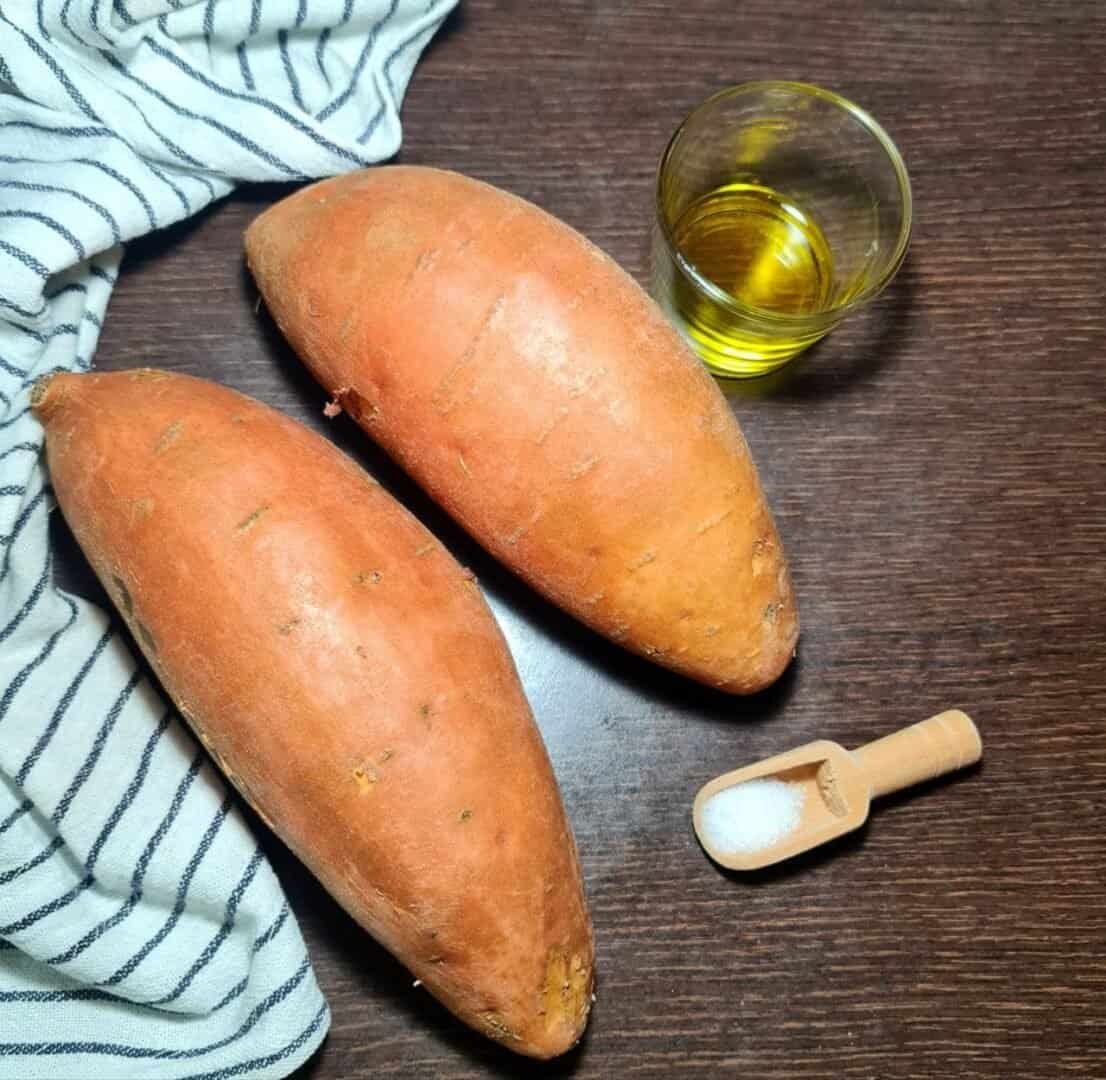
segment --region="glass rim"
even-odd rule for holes
[[[669,251],[681,270],[714,301],[737,314],[792,325],[807,323],[830,315],[842,316],[871,300],[886,288],[901,266],[909,246],[912,227],[912,191],[907,169],[897,146],[883,127],[868,111],[841,95],[813,84],[787,80],[758,80],[724,87],[697,104],[687,113],[669,139],[658,166],[655,192],[656,216]],[[704,276],[684,255],[675,241],[662,203],[662,188],[674,150],[693,119],[702,111],[724,99],[755,92],[786,90],[798,96],[817,97],[835,106],[850,116],[872,135],[891,163],[897,179],[902,207],[902,220],[891,260],[879,278],[860,292],[836,304],[799,314],[782,313],[742,302]]]

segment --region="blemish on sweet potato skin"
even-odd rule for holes
[[[180,438],[184,425],[183,420],[177,419],[168,425],[157,438],[152,450],[153,456],[159,456],[163,454]]]
[[[579,954],[553,949],[547,959],[545,978],[541,991],[541,1008],[547,1030],[552,1031],[559,1026],[574,1028],[579,1025],[581,1016],[586,1014],[589,1008],[592,982],[590,964]]]
[[[145,646],[155,655],[158,651],[158,647],[154,636],[148,627],[141,620],[136,620],[135,625],[136,630],[139,637]]]
[[[146,496],[131,500],[129,507],[129,519],[131,525],[136,525],[146,520],[151,517],[156,506],[156,501],[153,497]]]
[[[134,610],[133,600],[129,590],[122,578],[117,575],[112,575],[112,583],[114,593],[126,615],[132,615]]]
[[[261,505],[250,513],[236,525],[235,530],[238,533],[244,533],[253,528],[262,517],[270,510],[270,506],[266,505]]]
[[[360,764],[352,769],[351,774],[361,796],[371,794],[380,780],[379,774],[368,765]]]

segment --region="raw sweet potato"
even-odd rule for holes
[[[522,1054],[550,1058],[577,1041],[591,1005],[593,948],[575,848],[549,762],[500,631],[473,579],[423,526],[329,442],[260,403],[203,380],[145,370],[113,374],[57,375],[36,388],[35,409],[46,429],[48,462],[57,499],[74,534],[171,697],[229,779],[353,917],[398,957],[435,996],[472,1026]]]
[[[489,550],[555,603],[625,647],[708,684],[739,694],[759,690],[777,678],[793,654],[799,628],[787,566],[748,448],[722,394],[651,300],[617,265],[579,234],[531,204],[476,180],[440,170],[395,166],[352,173],[304,188],[263,213],[246,232],[247,258],[273,317],[309,368],[340,405]]]

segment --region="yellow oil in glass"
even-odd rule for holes
[[[740,311],[712,296],[689,277],[679,273],[672,275],[670,301],[677,319],[710,366],[723,373],[750,375],[768,371],[816,340],[828,329],[816,316],[828,306],[833,286],[833,255],[822,230],[798,205],[773,189],[752,183],[734,182],[719,187],[691,201],[672,226],[672,238],[684,261],[746,311]],[[783,321],[775,316],[800,316]]]

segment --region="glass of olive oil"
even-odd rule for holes
[[[869,114],[833,92],[796,82],[757,82],[727,88],[698,106],[675,132],[661,160],[657,185],[657,214],[653,245],[653,294],[711,371],[720,376],[751,377],[772,371],[821,338],[851,312],[877,295],[891,280],[905,257],[911,226],[911,190],[905,166],[889,136]]]

